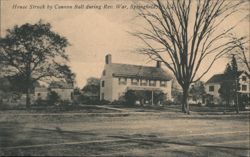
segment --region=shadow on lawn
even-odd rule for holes
[[[19,145],[29,145],[34,143],[29,139],[22,139],[22,136],[20,135],[24,128],[24,124],[23,123],[13,122],[0,122],[0,147],[12,146]],[[20,140],[21,139],[23,140]]]

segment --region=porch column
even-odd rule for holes
[[[151,99],[152,103],[151,101],[152,107],[154,105],[153,100],[154,102],[153,90],[152,91],[151,95]]]

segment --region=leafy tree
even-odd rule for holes
[[[189,93],[190,94],[197,100],[202,99],[205,94],[206,94],[205,89],[204,83],[201,81],[197,81],[199,82],[195,82],[191,87]]]
[[[235,46],[230,40],[227,40],[228,34],[238,25],[232,25],[227,28],[223,27],[224,31],[221,31],[222,25],[231,16],[237,12],[245,1],[219,0],[157,0],[155,1],[148,1],[144,3],[152,3],[155,7],[155,9],[138,9],[139,15],[145,22],[143,25],[143,29],[132,34],[138,37],[144,44],[143,48],[139,49],[140,53],[148,56],[152,60],[163,62],[169,70],[171,70],[181,87],[183,92],[182,111],[189,114],[189,105],[187,100],[190,84],[199,80],[209,71],[216,61],[224,55],[232,50]],[[202,65],[206,65],[206,68],[201,70]],[[202,73],[200,75],[198,71]]]
[[[30,95],[33,84],[38,81],[49,81],[56,78],[59,79],[66,79],[71,78],[69,74],[70,70],[68,66],[64,64],[68,61],[68,57],[65,51],[65,49],[69,44],[68,40],[57,33],[51,30],[52,26],[48,23],[45,23],[40,20],[38,23],[32,24],[27,23],[20,26],[14,26],[14,28],[8,29],[5,37],[0,39],[0,58],[1,64],[3,64],[14,70],[16,76],[24,78],[22,83],[26,94],[26,105],[28,109],[30,106]]]
[[[54,91],[50,91],[47,96],[48,103],[51,105],[55,105],[56,103],[60,101],[60,96]]]
[[[239,113],[239,109],[238,98],[238,93],[237,93],[239,85],[238,73],[238,69],[237,62],[234,54],[232,57],[231,63],[232,71],[232,85],[231,85],[234,91],[234,97],[233,95],[236,112]]]
[[[224,77],[223,81],[220,86],[219,93],[221,98],[226,101],[225,105],[225,109],[226,111],[226,106],[229,106],[230,102],[231,101],[232,101],[234,96],[235,90],[233,84],[234,84],[233,73],[232,68],[230,64],[227,64],[226,68],[224,72]]]
[[[97,103],[95,102],[99,101],[100,93],[100,79],[98,78],[91,77],[87,79],[87,84],[83,87],[82,91],[82,95],[81,98],[86,101],[92,103]]]

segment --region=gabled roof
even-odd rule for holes
[[[220,83],[227,79],[225,74],[215,74],[217,75],[213,75],[206,83],[206,84],[209,83]],[[248,75],[245,71],[238,71],[237,75],[239,76],[243,73],[246,73]]]
[[[73,86],[72,85],[62,81],[55,81],[50,83],[49,88],[53,88],[68,89],[73,89]]]
[[[219,83],[223,82],[224,78],[225,80],[225,75],[223,74],[215,74],[217,75],[213,75],[206,83],[206,84],[209,83]]]
[[[144,66],[125,64],[112,63],[108,65],[112,72],[114,77],[121,77],[138,78],[144,79],[161,80],[168,81],[172,79],[171,75],[169,74],[161,68],[145,66]]]

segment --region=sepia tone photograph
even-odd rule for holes
[[[39,0],[0,0],[0,156],[72,156],[95,157],[250,157],[250,0]]]

